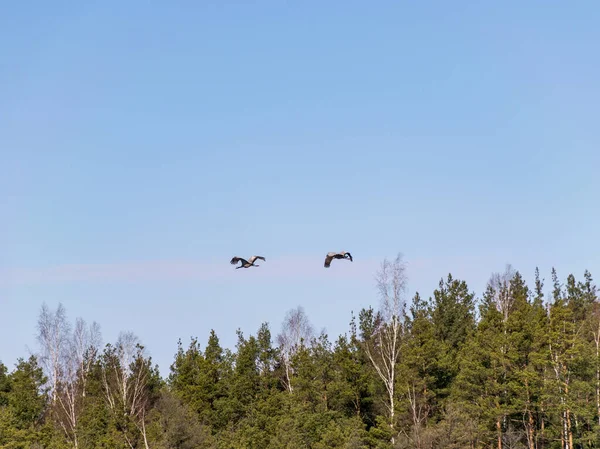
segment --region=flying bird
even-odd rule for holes
[[[324,266],[325,268],[329,268],[331,263],[333,259],[349,259],[352,263],[353,259],[349,252],[341,252],[337,253],[333,252],[328,252],[325,259]]]
[[[241,262],[241,265],[236,267],[236,269],[243,268],[248,268],[252,266],[256,267],[260,266],[253,263],[258,259],[262,259],[260,260],[266,261],[265,257],[253,255],[255,256],[250,257],[248,261],[240,257],[233,257],[230,262],[233,265],[238,264],[236,263]]]

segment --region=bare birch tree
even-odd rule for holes
[[[54,417],[75,449],[78,447],[77,425],[84,405],[88,376],[97,355],[101,342],[100,328],[95,321],[89,328],[83,319],[78,318],[72,333],[64,307],[60,303],[55,313],[50,312],[44,303],[38,322],[38,340],[41,345],[41,359],[49,380],[52,393],[52,409]]]
[[[97,357],[102,343],[101,333],[99,324],[95,321],[88,327],[83,319],[77,318],[71,345],[71,369],[81,381],[81,391],[82,397],[86,396],[88,376],[93,364]]]
[[[391,262],[385,259],[376,277],[377,285],[381,298],[380,308],[375,317],[371,320],[371,324],[365,335],[365,349],[369,359],[378,375],[384,384],[387,392],[388,400],[386,405],[389,415],[389,424],[392,431],[392,444],[395,443],[394,433],[395,429],[395,404],[396,366],[401,355],[402,319],[406,304],[405,296],[407,285],[406,267],[402,260],[402,255],[398,254],[395,260]]]
[[[58,385],[57,403],[58,407],[57,414],[59,422],[65,433],[76,449],[78,446],[77,425],[84,406],[83,402],[86,396],[87,382],[91,368],[97,357],[101,342],[99,325],[95,322],[88,327],[83,319],[78,318],[72,335],[65,350],[64,359],[64,372],[61,380]]]
[[[514,299],[511,290],[511,280],[515,277],[516,273],[511,264],[507,264],[503,273],[493,273],[490,278],[489,284],[494,291],[494,301],[499,312],[501,312],[503,317],[503,321],[507,322],[509,314],[513,307]]]
[[[289,310],[287,313],[282,326],[282,331],[278,334],[277,339],[285,372],[284,384],[289,393],[293,392],[293,388],[291,380],[293,374],[293,370],[291,361],[293,356],[302,345],[311,340],[314,335],[314,329],[302,307],[298,306],[297,308]]]
[[[55,313],[50,311],[46,303],[43,303],[37,325],[38,331],[37,339],[41,347],[40,361],[47,375],[53,405],[57,400],[58,385],[64,372],[65,355],[65,351],[69,343],[70,325],[66,316],[66,310],[60,302]]]
[[[133,449],[135,446],[129,433],[127,424],[132,423],[139,432],[143,440],[145,449],[149,449],[146,428],[146,416],[150,406],[150,392],[151,376],[154,374],[150,365],[150,360],[146,358],[144,349],[136,335],[130,332],[121,332],[115,345],[107,345],[102,358],[102,379],[106,401],[114,417],[119,420],[125,418],[122,428],[124,437],[128,445]]]

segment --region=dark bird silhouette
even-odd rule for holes
[[[340,253],[328,252],[325,259],[324,266],[325,268],[329,268],[331,263],[333,259],[349,259],[352,263],[353,259],[349,252],[338,252]]]
[[[236,267],[236,269],[243,268],[248,268],[252,266],[256,267],[260,266],[253,263],[258,259],[262,259],[260,260],[266,261],[265,257],[253,255],[255,256],[250,257],[248,261],[240,257],[233,257],[230,262],[233,265],[238,264],[236,263],[241,262],[240,266]]]

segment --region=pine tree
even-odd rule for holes
[[[340,335],[333,349],[334,379],[332,383],[330,399],[333,407],[343,412],[345,416],[357,416],[369,426],[374,425],[373,396],[373,377],[369,360],[362,347],[357,332],[357,328],[354,315],[352,315],[350,326],[350,336]]]
[[[576,282],[575,278],[571,273],[567,279],[567,292],[566,296],[567,306],[570,310],[573,323],[573,334],[572,338],[574,343],[570,355],[570,362],[573,375],[571,383],[571,402],[573,443],[574,447],[595,440],[598,435],[598,428],[595,421],[596,409],[594,402],[591,398],[595,397],[595,388],[594,384],[596,376],[595,350],[589,327],[595,299],[595,288],[591,283],[591,277],[586,270],[585,277],[586,282]]]
[[[434,297],[431,305],[432,309],[431,313],[435,339],[444,347],[439,348],[435,370],[436,378],[434,387],[437,399],[441,404],[449,393],[449,389],[458,372],[457,355],[466,340],[473,332],[475,328],[474,303],[474,294],[469,291],[466,282],[454,279],[450,273],[446,281],[440,280],[438,288],[434,292]]]
[[[47,390],[44,386],[47,380],[35,356],[31,356],[26,360],[20,357],[13,372],[6,376],[6,367],[0,363],[0,400],[3,400],[0,404],[0,447],[15,448],[27,447],[31,444],[40,442],[43,438],[42,434],[44,413],[47,402]]]
[[[10,380],[8,374],[7,376],[8,371],[7,367],[0,361],[0,407],[6,406],[8,403],[8,397],[7,395],[10,390]]]
[[[564,294],[554,267],[552,271],[553,287],[553,300],[549,310],[548,345],[549,345],[550,365],[553,375],[552,379],[548,383],[549,390],[547,396],[548,400],[554,398],[553,405],[559,414],[560,424],[557,437],[561,439],[562,449],[574,449],[573,415],[574,399],[573,382],[576,368],[581,358],[582,342],[577,336],[579,324],[575,317],[578,307],[569,307],[569,296]],[[571,298],[573,306],[578,303],[577,298]]]
[[[481,441],[488,447],[495,446],[499,449],[503,448],[503,439],[508,409],[506,390],[506,381],[507,361],[504,349],[505,341],[503,315],[497,306],[495,299],[496,292],[489,283],[480,305],[480,321],[473,336],[467,340],[460,353],[459,359],[461,368],[455,380],[452,390],[452,402],[457,402],[473,419],[477,418],[479,431],[477,439]],[[470,441],[473,446],[476,441]]]
[[[545,311],[537,299],[530,300],[530,292],[518,270],[510,282],[510,291],[512,307],[506,323],[506,328],[508,337],[507,346],[508,370],[507,374],[509,409],[512,419],[516,423],[521,421],[528,449],[534,449],[538,440],[538,430],[541,426],[537,423],[540,412],[538,405],[542,392],[544,373],[543,369],[547,361],[547,354],[545,341],[546,327],[546,320]]]
[[[432,317],[433,308],[430,303],[423,301],[417,291],[409,308],[410,312],[405,318],[405,344],[404,355],[399,367],[399,389],[403,414],[401,419],[404,435],[415,448],[427,447],[431,444],[426,434],[429,417],[441,418],[442,409],[436,391],[439,369],[439,360],[444,358],[447,345],[437,337],[436,330]]]

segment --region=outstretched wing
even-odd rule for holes
[[[327,269],[330,265],[333,259],[346,259],[346,255],[352,262],[353,260],[351,254],[348,252],[329,252],[326,257],[325,260],[324,265]]]
[[[234,265],[238,263],[240,261],[241,261],[243,266],[245,264],[248,262],[244,259],[242,258],[235,256],[237,257],[233,257],[230,262],[233,266]]]
[[[255,255],[253,256],[249,259],[250,264],[251,263],[255,263],[253,262],[258,259],[265,261],[267,260],[263,257],[261,256],[257,256]]]

